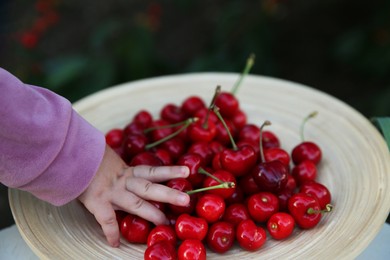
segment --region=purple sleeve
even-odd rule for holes
[[[87,187],[97,170],[103,157],[105,146],[104,135],[86,121],[72,109],[71,103],[62,97],[46,89],[24,84],[8,72],[0,68],[0,182],[9,187],[16,188],[27,191],[39,198],[55,205],[62,205],[78,197]]]

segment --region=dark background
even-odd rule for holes
[[[161,75],[208,71],[240,72],[247,57],[252,52],[256,54],[256,62],[251,73],[285,79],[301,83],[326,92],[346,102],[367,117],[390,115],[390,1],[337,0],[309,1],[304,0],[216,1],[199,0],[195,1],[140,1],[114,0],[110,1],[42,0],[0,0],[0,66],[19,77],[24,82],[48,88],[74,101],[99,90],[124,82]],[[9,209],[6,188],[0,185],[0,228],[10,225],[14,222]]]

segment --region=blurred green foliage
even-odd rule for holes
[[[308,85],[333,95],[348,103],[367,116],[390,115],[390,2],[384,0],[373,3],[361,0],[295,1],[280,0],[216,1],[194,1],[186,0],[164,1],[129,1],[121,0],[107,1],[15,0],[2,5],[2,11],[8,15],[2,30],[6,46],[1,54],[0,65],[20,77],[23,81],[49,88],[73,101],[104,88],[128,81],[161,75],[208,71],[220,71],[239,72],[250,52],[256,53],[256,63],[251,73],[287,79]],[[22,38],[26,32],[33,32],[37,21],[50,11],[58,16],[43,32],[36,33],[36,43],[29,38]],[[49,7],[42,8],[44,3],[50,3]]]

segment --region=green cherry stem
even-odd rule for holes
[[[215,106],[214,105],[213,110],[214,112],[223,125],[227,132],[232,145],[232,149],[235,151],[239,150],[234,140],[233,136],[232,136],[226,123],[219,111],[219,108]]]
[[[146,145],[145,148],[147,150],[157,146],[162,143],[176,136],[186,129],[187,127],[198,120],[199,119],[195,117],[193,118],[189,118],[186,120],[184,122],[183,126],[175,132],[163,138],[152,143]]]
[[[201,167],[198,169],[198,173],[203,174],[215,180],[221,184],[225,182],[223,181],[217,177],[208,172]]]
[[[246,75],[248,75],[252,67],[253,67],[255,58],[255,54],[252,53],[247,60],[246,65],[238,80],[236,82],[231,91],[231,93],[235,96],[238,90],[238,89]]]
[[[267,120],[261,125],[260,129],[260,133],[259,144],[260,154],[261,162],[263,163],[265,162],[265,158],[263,148],[262,141],[263,143],[263,128],[266,126],[271,125],[271,122]]]
[[[328,213],[332,211],[333,209],[333,205],[329,204],[328,203],[325,207],[325,209],[321,210],[316,210],[312,208],[310,208],[307,210],[307,214],[319,214]]]
[[[166,125],[157,126],[146,128],[147,129],[143,130],[143,134],[144,133],[146,134],[151,132],[152,131],[160,129],[172,128],[175,127],[187,124],[187,123],[189,119],[187,119],[185,120],[177,123]]]
[[[304,135],[304,127],[306,123],[309,119],[314,118],[318,113],[319,112],[315,111],[309,114],[309,115],[305,117],[301,125],[300,130],[300,134],[302,142],[305,140]]]
[[[204,130],[208,128],[208,121],[211,110],[213,109],[215,105],[215,101],[219,95],[221,91],[221,86],[218,85],[215,90],[214,96],[213,97],[211,101],[207,112],[202,126]]]
[[[189,195],[194,194],[196,193],[210,190],[219,189],[225,188],[225,189],[229,188],[233,188],[235,187],[235,183],[233,182],[222,182],[224,183],[220,183],[222,184],[207,187],[201,188],[195,190],[187,191],[185,192]]]

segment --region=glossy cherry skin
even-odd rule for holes
[[[187,98],[186,98],[181,105],[181,109],[187,116],[188,117],[192,117],[200,110],[206,108],[206,106],[202,98],[197,96],[191,96]]]
[[[159,241],[150,246],[147,247],[144,253],[144,260],[162,260],[160,259],[169,260],[176,260],[178,256],[174,245],[168,241]]]
[[[280,143],[279,139],[273,132],[269,131],[263,131],[262,135],[263,135],[262,141],[262,145],[264,149],[274,148],[278,148],[280,147]]]
[[[292,175],[296,181],[298,185],[300,185],[308,181],[313,181],[316,179],[317,175],[317,168],[315,163],[309,160],[305,160],[298,164],[299,165],[294,166],[291,172]]]
[[[236,229],[236,239],[239,243],[240,247],[248,251],[255,251],[262,247],[266,241],[266,232],[262,227],[258,226],[250,219],[246,220],[244,220],[238,224],[237,228]]]
[[[178,138],[179,137],[175,137],[173,138],[168,140],[162,143],[160,146],[162,148],[169,152],[170,155],[173,161],[175,161],[182,155],[186,152],[186,146],[182,139]]]
[[[187,153],[194,153],[199,155],[202,159],[202,163],[203,167],[209,165],[213,158],[213,152],[210,147],[208,142],[196,142],[191,144],[187,151]]]
[[[151,223],[146,220],[137,216],[130,214],[129,213],[122,221],[120,225],[120,231],[122,235],[128,242],[133,243],[137,243],[146,244],[149,233],[151,229]]]
[[[321,161],[322,155],[321,149],[315,143],[306,141],[307,142],[303,142],[295,147],[292,151],[291,156],[293,161],[296,166],[305,160],[309,160],[316,164],[316,165]]]
[[[149,132],[148,134],[153,142],[157,141],[173,133],[173,128],[169,127],[165,127],[171,124],[167,121],[162,119],[158,119],[158,120],[153,121],[150,127],[155,127],[158,129],[155,129]],[[158,128],[158,127],[162,127],[163,128]]]
[[[220,112],[223,117],[230,118],[238,111],[239,107],[239,102],[235,96],[231,93],[227,92],[221,92],[217,97],[215,101],[215,106],[218,107]]]
[[[321,219],[322,214],[319,212],[321,209],[319,202],[316,198],[306,194],[302,193],[296,193],[289,199],[288,204],[288,210],[295,220],[296,224],[303,229],[309,229],[314,227],[318,224]],[[314,213],[310,212],[312,210],[316,211]]]
[[[187,166],[189,169],[190,173],[187,179],[192,185],[193,188],[200,187],[203,182],[205,175],[199,173],[198,171],[202,164],[202,159],[200,155],[193,153],[188,153],[183,155],[177,160],[176,164],[178,165]]]
[[[237,186],[236,179],[230,172],[222,170],[220,170],[213,173],[212,173],[215,177],[219,178],[221,181],[226,182],[234,182],[236,187]],[[235,187],[233,188],[223,188],[210,190],[206,191],[206,193],[215,194],[220,196],[225,199],[231,197],[234,192],[235,188]],[[210,177],[206,177],[203,183],[203,187],[209,187],[219,185],[220,183],[214,179]]]
[[[279,208],[279,202],[277,196],[272,193],[268,192],[261,192],[250,196],[247,202],[247,206],[249,214],[250,214],[251,218],[258,222],[266,222],[274,213],[278,212]]]
[[[162,241],[166,241],[170,243],[175,246],[176,246],[177,239],[175,231],[173,227],[169,225],[158,225],[153,228],[150,232],[147,239],[147,245],[148,247],[158,242]]]
[[[242,190],[245,195],[251,195],[257,193],[261,191],[259,187],[255,181],[254,180],[253,176],[251,174],[247,174],[239,178],[238,185]]]
[[[235,240],[235,230],[233,224],[232,224],[228,222],[221,221],[215,223],[210,226],[207,236],[206,240],[209,247],[213,251],[221,254],[228,251],[233,245]]]
[[[186,213],[190,214],[194,212],[197,199],[197,194],[194,194],[190,196],[190,201],[188,205],[184,206],[179,206],[171,204],[167,204],[169,208],[173,214],[178,215],[185,213]],[[188,179],[182,178],[177,178],[169,180],[166,184],[166,186],[171,188],[174,189],[179,190],[184,192],[192,190],[193,188],[191,184]]]
[[[246,124],[246,125],[242,127],[238,135],[238,140],[240,141],[244,140],[248,140],[259,145],[260,139],[260,129],[257,125],[253,124]]]
[[[242,221],[251,218],[247,208],[244,204],[239,203],[235,203],[228,206],[225,210],[224,216],[223,216],[222,220],[230,223],[234,226],[236,226]]]
[[[226,149],[221,152],[220,157],[221,164],[224,169],[230,172],[237,177],[242,176],[249,172],[255,165],[257,161],[257,155],[251,146],[241,146],[237,150],[231,149]]]
[[[259,187],[263,191],[267,191],[276,193],[279,191],[283,190],[287,182],[288,176],[288,171],[286,165],[277,160],[275,161],[265,162],[257,165],[252,171],[252,175],[254,180]]]
[[[221,219],[224,213],[225,209],[226,206],[223,198],[218,195],[212,194],[205,194],[200,196],[197,202],[195,209],[197,216],[204,218],[208,223],[213,223]]]
[[[279,205],[279,211],[284,212],[288,212],[288,202],[291,197],[294,193],[294,190],[291,190],[287,188],[286,188],[283,190],[278,192],[276,195],[278,197]]]
[[[216,135],[214,139],[216,141],[220,143],[225,146],[229,145],[231,143],[229,135],[225,127],[222,122],[218,121],[215,125],[216,129]],[[236,129],[234,125],[230,120],[226,119],[225,120],[225,124],[226,124],[229,131],[233,138],[235,138],[236,133]]]
[[[289,214],[284,212],[278,212],[274,214],[273,214],[267,222],[267,229],[269,233],[274,239],[279,240],[284,239],[290,236],[292,233],[294,229],[295,225],[295,221],[293,217]]]
[[[243,128],[247,123],[247,116],[245,112],[239,109],[236,112],[230,119],[234,125],[237,130],[239,130]]]
[[[177,218],[175,226],[175,230],[178,238],[182,240],[191,239],[195,239],[201,241],[206,237],[208,230],[208,224],[206,220],[202,218],[189,215],[190,214],[182,214]]]
[[[331,203],[331,194],[328,188],[324,185],[318,182],[312,181],[308,182],[306,182],[301,186],[299,191],[314,197],[317,198],[318,201],[320,205],[321,209],[325,209],[327,205]]]
[[[193,142],[209,142],[213,140],[216,134],[216,127],[214,122],[210,119],[209,118],[206,125],[203,120],[199,120],[192,124],[188,127],[188,133],[189,139]]]
[[[187,239],[182,242],[179,247],[177,252],[178,256],[178,260],[190,260],[188,259],[197,260],[206,260],[206,249],[204,245],[200,240],[192,239]]]
[[[160,113],[160,117],[164,120],[172,124],[175,123],[177,123],[185,120],[186,119],[186,115],[181,109],[181,108],[174,104],[168,103],[170,104],[166,104],[162,109]]]
[[[131,158],[138,154],[143,152],[145,151],[145,147],[148,143],[149,141],[147,137],[145,135],[141,134],[131,134],[133,135],[128,135],[125,139],[124,137],[123,146],[123,150],[127,158]]]
[[[151,113],[146,110],[141,110],[136,114],[135,114],[132,120],[132,122],[140,126],[144,129],[145,129],[151,126],[153,121],[153,117],[152,117]]]
[[[133,157],[129,163],[130,166],[144,165],[155,166],[163,166],[163,163],[154,153],[146,151],[138,154]]]
[[[162,164],[165,166],[169,166],[173,164],[173,160],[170,153],[166,150],[163,148],[157,147],[152,149],[154,156],[161,160]]]
[[[264,151],[264,153],[265,161],[269,162],[270,161],[278,160],[288,167],[289,167],[290,163],[290,156],[288,152],[283,149],[279,148],[269,148]]]
[[[124,131],[121,129],[113,129],[106,133],[105,138],[107,145],[111,147],[112,148],[116,148],[121,147],[124,136]]]

